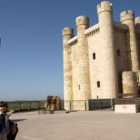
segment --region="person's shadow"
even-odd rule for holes
[[[15,122],[24,121],[28,119],[13,119],[10,121]]]

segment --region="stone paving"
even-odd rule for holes
[[[74,112],[63,114],[38,114],[38,112],[34,112],[22,113],[13,114],[10,119],[18,123],[19,131],[16,140],[140,140],[140,113],[134,114],[116,114],[112,111],[77,111],[79,112]]]

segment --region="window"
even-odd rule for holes
[[[120,51],[121,50],[117,49],[117,56],[120,56]]]
[[[96,55],[97,54],[93,53],[93,60],[96,59]]]
[[[80,89],[80,84],[79,86],[79,91]]]
[[[100,81],[97,81],[97,86],[99,89],[100,85]]]

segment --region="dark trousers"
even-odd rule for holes
[[[15,140],[16,136],[18,132],[18,127],[15,134],[9,133],[11,134],[7,135],[7,140]]]

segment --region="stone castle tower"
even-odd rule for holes
[[[113,21],[113,10],[112,5],[109,1],[104,1],[97,5],[97,10],[99,22],[95,25],[89,27],[89,18],[85,16],[80,16],[76,18],[77,36],[74,37],[73,30],[72,28],[67,27],[62,30],[63,41],[64,75],[64,100],[81,100],[94,99],[117,98],[124,95],[130,95],[126,97],[136,97],[138,93],[139,77],[139,69],[140,59],[139,55],[140,49],[140,18],[135,18],[134,12],[130,10],[127,12],[125,11],[120,14],[121,23]]]

